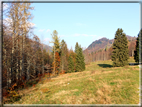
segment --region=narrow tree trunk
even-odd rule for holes
[[[22,35],[22,40],[23,38],[22,42],[23,40],[23,44],[22,47],[23,45],[22,52],[22,76],[25,77],[25,35],[26,34]],[[21,81],[24,82],[24,80]]]
[[[27,72],[26,77],[27,77],[26,80],[29,80],[30,78],[29,67],[30,69],[30,61],[28,60]]]
[[[5,64],[7,65],[5,65],[7,74],[5,75],[7,75],[6,78],[7,85],[6,86],[8,90],[9,86],[9,75],[7,63],[7,58],[7,53],[6,49],[3,48],[3,49],[5,52],[5,56],[3,60],[5,60],[6,62]]]
[[[12,42],[13,45],[12,46],[12,50],[11,54],[12,52],[11,57],[11,79],[12,81],[10,82],[13,82],[14,78],[13,74],[14,76],[14,65],[13,61],[14,63],[13,59],[14,61],[13,55],[14,57],[15,46],[15,42],[14,38],[15,40],[14,35],[14,31],[13,29]]]
[[[22,73],[22,56],[23,48],[23,44],[22,40],[24,39],[20,38],[20,79],[21,81]]]
[[[132,49],[132,58],[133,56],[134,51]]]
[[[43,44],[42,46],[42,73],[44,76],[44,64],[43,51]]]
[[[55,63],[56,65],[55,58],[55,46],[54,48],[54,64],[53,75],[55,75]]]

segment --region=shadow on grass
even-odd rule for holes
[[[142,63],[129,63],[130,66],[137,65],[138,65],[142,64]]]
[[[109,68],[114,67],[112,65],[108,64],[98,64],[100,67],[105,68]]]

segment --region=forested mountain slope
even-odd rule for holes
[[[112,39],[110,40],[105,37],[102,38],[93,42],[89,45],[87,49],[88,49],[89,53],[97,51],[102,49],[109,48],[111,47],[114,41],[114,39]],[[128,35],[126,36],[129,42],[135,41],[136,39],[136,37],[133,37]]]

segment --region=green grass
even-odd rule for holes
[[[139,95],[138,91],[139,85],[139,68],[137,65],[133,66],[117,67],[112,67],[112,61],[108,60],[110,61],[103,61],[93,62],[89,65],[87,65],[85,71],[81,72],[72,73],[61,75],[55,78],[51,79],[51,81],[47,82],[47,80],[43,81],[43,84],[38,83],[35,87],[32,87],[26,90],[27,89],[25,89],[19,92],[22,96],[21,100],[18,101],[13,104],[138,104],[139,102]],[[130,61],[134,61],[131,57]]]

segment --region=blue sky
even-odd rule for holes
[[[127,35],[133,36],[137,36],[138,33],[140,29],[140,4],[138,3],[35,3],[31,4],[36,8],[32,11],[32,13],[34,17],[32,21],[35,25],[34,33],[46,44],[51,46],[54,45],[48,42],[52,40],[52,38],[51,33],[52,35],[53,30],[57,30],[60,40],[64,39],[67,43],[69,50],[72,46],[73,51],[74,50],[76,42],[78,42],[82,47],[86,47],[86,48],[94,41],[99,39],[103,37],[105,37],[109,39],[113,39],[115,35],[115,33],[118,28],[122,28],[126,34]]]

